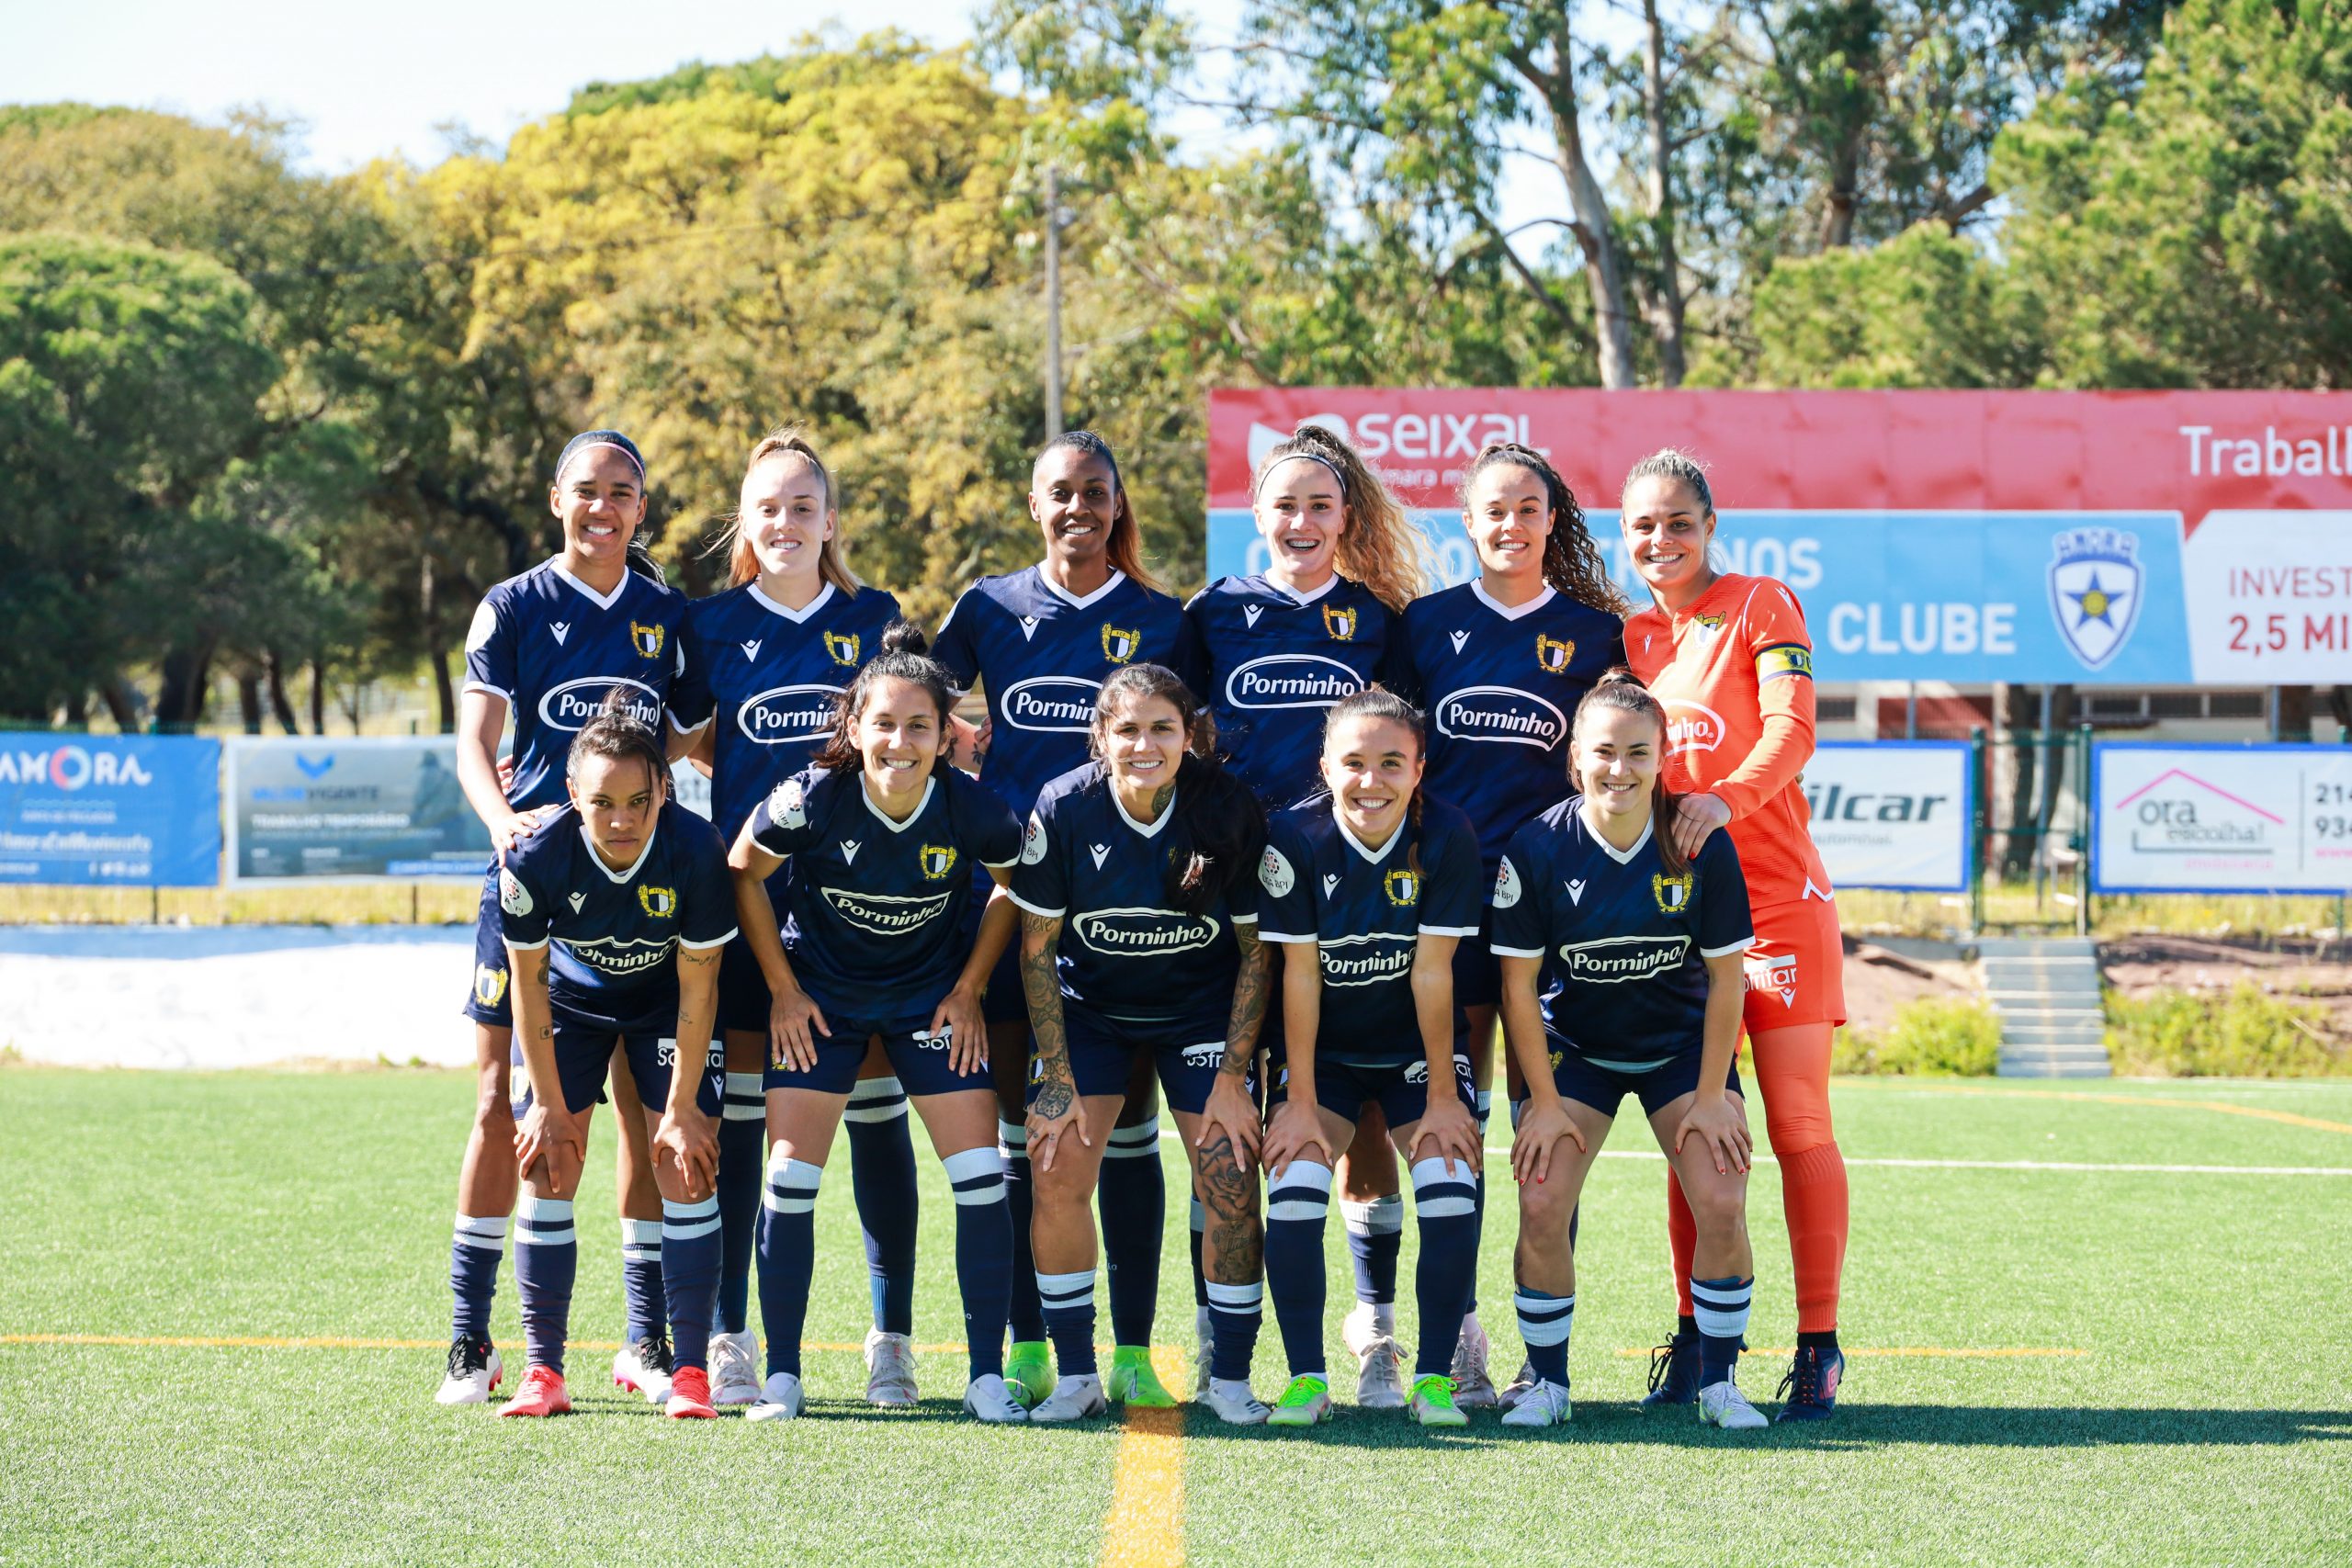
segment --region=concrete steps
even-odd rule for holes
[[[2105,1021],[2095,943],[2087,939],[1985,939],[1978,944],[1986,996],[2002,1018],[2002,1041],[1997,1071],[2002,1077],[2098,1077],[2110,1076],[2111,1068],[2104,1043]]]

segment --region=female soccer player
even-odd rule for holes
[[[1191,679],[1196,660],[1191,632],[1177,601],[1155,589],[1141,565],[1139,528],[1109,445],[1092,432],[1079,429],[1049,441],[1035,461],[1028,507],[1044,537],[1044,558],[1023,571],[978,581],[960,597],[941,630],[934,655],[964,686],[978,681],[987,699],[989,745],[979,776],[1024,820],[1047,782],[1086,762],[1099,685],[1114,671],[1150,660]],[[1115,1353],[1112,1394],[1137,1406],[1172,1406],[1148,1359],[1149,1331],[1156,1311],[1164,1198],[1155,1095],[1148,1070],[1140,1076],[1108,1150],[1101,1190]],[[1028,1252],[1032,1192],[1023,1110],[1028,1078],[1030,1024],[1014,957],[1009,954],[990,978],[985,999],[1015,1238],[1015,1279],[1006,1377],[1025,1404],[1042,1398],[1052,1388],[1053,1371]]]
[[[549,491],[549,509],[562,525],[562,553],[529,571],[493,586],[477,611],[467,638],[467,673],[458,732],[458,773],[466,795],[503,856],[528,831],[533,812],[564,804],[563,762],[569,744],[616,689],[627,694],[633,717],[658,728],[671,687],[684,597],[667,588],[630,547],[647,509],[644,462],[633,442],[615,430],[582,432],[563,448]],[[439,1404],[482,1404],[503,1375],[488,1330],[500,1257],[516,1191],[512,1141],[510,971],[500,932],[496,859],[485,875],[476,929],[473,986],[464,1010],[474,1025],[479,1096],[461,1170],[452,1256],[453,1335]],[[660,1201],[628,1074],[616,1074],[614,1089],[622,1134],[618,1168],[628,1326],[613,1374],[657,1404],[668,1399],[669,1341],[663,1320]],[[510,712],[514,724],[512,785],[500,784],[499,742]]]
[[[1318,762],[1326,715],[1332,703],[1382,677],[1396,615],[1426,588],[1418,528],[1385,485],[1342,438],[1309,423],[1270,449],[1252,479],[1253,516],[1270,559],[1259,575],[1221,579],[1191,601],[1186,612],[1202,649],[1208,708],[1216,720],[1218,748],[1272,812],[1319,790]],[[1363,1340],[1359,1404],[1391,1408],[1406,1402],[1392,1339],[1374,1345],[1375,1315],[1392,1315],[1401,1204],[1395,1165],[1374,1127],[1368,1169],[1340,1161],[1343,1214],[1357,1262],[1358,1312],[1348,1320],[1351,1344]],[[1204,1211],[1197,1199],[1191,1205],[1200,1378],[1206,1378],[1210,1328],[1200,1260]],[[1266,1045],[1279,1046],[1279,1014],[1268,1020]]]
[[[1608,676],[1578,705],[1574,724],[1574,778],[1581,793],[1548,809],[1511,838],[1492,893],[1492,945],[1501,963],[1503,1029],[1529,1090],[1511,1153],[1520,1190],[1521,1230],[1514,1265],[1518,1321],[1536,1378],[1502,1417],[1508,1427],[1565,1424],[1570,1414],[1567,1359],[1577,1282],[1570,1223],[1584,1179],[1625,1094],[1634,1094],[1699,1215],[1700,1418],[1733,1429],[1766,1426],[1733,1378],[1752,1295],[1752,1259],[1744,1221],[1749,1141],[1735,1065],[1742,993],[1741,956],[1752,938],[1738,856],[1719,838],[1687,857],[1673,840],[1674,807],[1662,784],[1668,714],[1628,673]]]
[[[1196,700],[1171,671],[1147,663],[1112,673],[1097,699],[1091,740],[1098,761],[1049,783],[1032,813],[1011,894],[1023,912],[1021,963],[1037,1061],[1026,1127],[1036,1184],[1033,1244],[1040,1300],[1060,1372],[1055,1391],[1031,1410],[1032,1421],[1071,1421],[1106,1408],[1093,1349],[1094,1231],[1087,1211],[1104,1148],[1138,1062],[1156,1070],[1192,1159],[1194,1189],[1208,1210],[1206,1271],[1215,1329],[1209,1405],[1228,1423],[1262,1424],[1268,1414],[1247,1382],[1262,1300],[1256,1156],[1261,1129],[1250,1077],[1267,994],[1267,964],[1255,935],[1258,861],[1264,849],[1264,817],[1253,795],[1208,756],[1189,750],[1201,714]],[[1148,1319],[1132,1343],[1148,1353]]]
[[[1000,800],[943,761],[956,692],[945,669],[924,657],[922,633],[901,621],[842,695],[830,738],[811,766],[782,782],[747,818],[731,855],[744,929],[771,997],[766,1099],[771,1150],[759,1247],[761,1311],[768,1331],[767,1376],[751,1419],[791,1419],[804,1404],[799,1340],[814,1265],[814,1205],[831,1140],[870,1048],[880,1047],[931,1134],[956,1199],[956,1255],[971,1364],[965,1410],[989,1423],[1026,1418],[1001,1375],[1012,1254],[979,996],[1017,919],[1012,904],[993,895],[974,942],[967,938],[975,863],[1001,886],[1021,850],[1020,824]],[[788,862],[779,933],[770,878]]]
[[[1570,714],[1602,672],[1623,660],[1621,617],[1628,606],[1610,579],[1572,491],[1542,454],[1518,444],[1489,444],[1465,468],[1459,497],[1481,572],[1473,581],[1419,599],[1405,613],[1392,685],[1425,709],[1430,732],[1427,788],[1469,816],[1490,876],[1511,833],[1565,794]],[[1481,1129],[1490,1100],[1498,971],[1484,940],[1460,944],[1455,953],[1455,1005],[1464,1009]],[[1476,1319],[1475,1289],[1453,1371],[1458,1404],[1482,1407],[1498,1402],[1487,1367],[1488,1339]]]
[[[780,429],[753,446],[744,475],[729,557],[730,589],[688,605],[680,634],[681,667],[671,705],[676,724],[711,771],[714,823],[731,844],[759,800],[810,761],[832,731],[836,696],[876,653],[899,608],[889,592],[862,585],[844,562],[831,479],[813,446],[796,432]],[[903,1088],[878,1050],[862,1068],[846,1113],[854,1192],[867,1250],[875,1320],[865,1338],[869,1402],[910,1406],[917,1400],[910,1337],[919,1204]],[[760,1200],[769,998],[756,954],[738,943],[721,964],[721,1014],[727,1040],[729,1079],[718,1179],[724,1247],[719,1333],[713,1347],[714,1396],[720,1404],[752,1404],[760,1395],[758,1342],[747,1328],[749,1280]],[[769,888],[780,907],[783,884]]]
[[[1422,1241],[1417,1280],[1421,1335],[1410,1406],[1422,1426],[1464,1426],[1448,1374],[1476,1258],[1476,1195],[1483,1156],[1453,998],[1453,951],[1460,938],[1476,936],[1486,886],[1475,834],[1464,815],[1421,792],[1426,738],[1421,716],[1394,694],[1373,689],[1346,696],[1328,712],[1319,767],[1329,791],[1273,817],[1261,869],[1261,942],[1287,947],[1280,979],[1283,1021],[1263,1156],[1270,1180],[1265,1234],[1266,1273],[1292,1375],[1270,1418],[1274,1424],[1313,1426],[1332,1411],[1323,1353],[1324,1230],[1335,1150],[1347,1148],[1367,1107],[1377,1107],[1411,1170]]]
[[[1716,572],[1708,553],[1717,523],[1705,471],[1691,457],[1668,448],[1643,460],[1628,474],[1620,508],[1628,552],[1654,603],[1627,624],[1629,660],[1678,721],[1667,770],[1681,795],[1672,836],[1685,855],[1695,854],[1716,829],[1728,829],[1749,886],[1758,941],[1747,955],[1745,1021],[1772,1151],[1779,1163],[1795,1281],[1799,1338],[1780,1420],[1817,1420],[1832,1415],[1844,1366],[1836,1334],[1839,1283],[1848,1235],[1848,1179],[1832,1127],[1827,1090],[1832,1034],[1843,1019],[1842,937],[1829,877],[1813,840],[1798,775],[1814,750],[1815,697],[1804,612],[1785,585],[1768,578]],[[1669,1174],[1668,1220],[1682,1318],[1654,1368],[1653,1404],[1689,1404],[1702,1376],[1691,1288],[1693,1232],[1687,1186]]]
[[[514,1127],[514,1152],[525,1183],[516,1232],[516,1269],[529,1361],[516,1396],[499,1415],[539,1417],[570,1411],[562,1368],[577,1252],[572,1207],[589,1121],[617,1054],[635,1082],[662,1202],[662,1264],[676,1359],[665,1405],[670,1417],[712,1417],[706,1355],[720,1265],[714,1177],[723,1055],[713,1043],[719,950],[737,931],[724,845],[709,824],[668,798],[668,760],[654,729],[630,715],[627,695],[579,730],[568,749],[564,777],[569,802],[519,840],[498,874],[500,925],[512,972],[515,1030],[528,1076],[528,1103]]]

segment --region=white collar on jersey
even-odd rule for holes
[[[609,595],[598,593],[580,579],[570,572],[560,563],[560,557],[548,563],[554,574],[602,609],[609,610],[616,605],[628,589],[630,573],[625,569],[622,579]]]
[[[1655,818],[1645,824],[1641,834],[1631,847],[1621,852],[1609,841],[1589,816],[1584,816],[1584,808],[1579,807],[1579,815],[1584,817],[1584,826],[1595,844],[1619,864],[1629,864],[1650,841],[1655,825]]]
[[[1340,578],[1336,571],[1328,576],[1320,587],[1301,593],[1289,588],[1269,572],[1261,574],[1260,579],[1270,589],[1301,606],[1314,603],[1330,593],[1338,585]]]
[[[653,845],[658,825],[658,812],[636,861],[623,870],[616,871],[605,864],[598,853],[583,822],[579,829],[582,842],[587,848],[591,863],[605,874],[609,881],[616,885],[625,884],[634,878],[644,864]]]
[[[1096,590],[1081,597],[1073,594],[1051,579],[1040,567],[1035,569],[1038,581],[1046,590],[1074,608],[1086,609],[1107,595],[1125,581],[1124,573],[1115,568],[1111,570],[1105,581]]]
[[[1506,620],[1516,621],[1542,608],[1552,601],[1558,592],[1547,582],[1540,593],[1518,606],[1506,606],[1487,593],[1479,579],[1472,578],[1470,584],[1475,597],[1490,610]]]
[[[1176,811],[1178,801],[1176,795],[1171,795],[1169,805],[1157,820],[1148,824],[1139,821],[1128,813],[1119,797],[1115,784],[1109,782],[1106,775],[1105,784],[1113,805],[1119,817],[1135,831],[1146,838],[1155,837],[1171,821]]]
[[[754,581],[749,588],[749,596],[764,609],[796,624],[802,624],[829,603],[835,591],[831,582],[823,582],[818,594],[804,607],[796,611],[767,596]]]
[[[1401,820],[1387,843],[1378,850],[1368,847],[1353,834],[1343,818],[1340,817],[1335,801],[1333,808],[1334,821],[1340,835],[1351,849],[1369,863],[1378,864],[1395,846],[1397,836],[1405,830],[1406,823]]]
[[[858,781],[860,795],[869,812],[893,832],[904,832],[919,819],[931,802],[939,782],[935,773],[927,779],[923,794],[914,808],[903,821],[892,819],[874,800],[861,767]]]

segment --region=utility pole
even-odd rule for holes
[[[1064,431],[1061,337],[1060,233],[1062,220],[1057,169],[1049,163],[1044,170],[1046,220],[1044,244],[1046,328],[1045,382],[1046,440],[1057,438]]]

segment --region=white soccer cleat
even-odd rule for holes
[[[1540,1427],[1568,1424],[1571,1417],[1571,1400],[1567,1387],[1539,1379],[1501,1418],[1501,1425],[1517,1427]]]
[[[1498,1391],[1497,1397],[1499,1407],[1506,1411],[1513,1407],[1538,1381],[1531,1361],[1523,1359],[1521,1367],[1511,1382]]]
[[[1210,1371],[1214,1344],[1213,1314],[1206,1305],[1197,1305],[1195,1314],[1196,1354],[1194,1361],[1194,1379],[1193,1396],[1196,1400],[1204,1398],[1209,1391],[1211,1381]]]
[[[1012,1394],[1000,1374],[984,1374],[970,1380],[963,1399],[963,1410],[983,1423],[1001,1424],[1024,1423],[1030,1418],[1028,1412]]]
[[[497,1351],[485,1341],[478,1342],[460,1339],[451,1343],[444,1381],[435,1393],[435,1403],[446,1407],[484,1404],[503,1381],[503,1365]]]
[[[1489,1375],[1490,1339],[1474,1313],[1464,1317],[1450,1371],[1454,1385],[1456,1404],[1465,1408],[1489,1408],[1497,1406],[1499,1398]]]
[[[1060,1377],[1052,1393],[1029,1410],[1029,1420],[1034,1424],[1065,1423],[1106,1414],[1108,1406],[1099,1374]]]
[[[666,1406],[672,1385],[671,1350],[666,1337],[637,1340],[625,1345],[615,1355],[612,1366],[614,1383],[639,1393],[651,1404]]]
[[[1203,1402],[1225,1422],[1231,1425],[1250,1426],[1266,1424],[1271,1412],[1269,1407],[1256,1397],[1247,1380],[1212,1379]]]
[[[1360,1408],[1386,1410],[1405,1407],[1408,1398],[1401,1365],[1401,1352],[1394,1339],[1384,1336],[1368,1340],[1358,1351],[1360,1375],[1355,1403]]]
[[[740,1333],[712,1335],[710,1342],[713,1404],[718,1406],[748,1405],[759,1401],[762,1384],[758,1371],[760,1351],[756,1336],[747,1329]]]
[[[1698,1415],[1702,1424],[1730,1430],[1764,1428],[1769,1426],[1768,1418],[1756,1409],[1734,1382],[1727,1380],[1701,1388],[1698,1397]]]
[[[885,1408],[912,1407],[918,1400],[912,1348],[907,1336],[869,1329],[863,1350],[869,1375],[866,1397],[869,1404]]]
[[[760,1399],[746,1412],[746,1419],[756,1422],[788,1420],[798,1417],[804,1406],[804,1393],[801,1377],[788,1372],[776,1372],[767,1377],[760,1392]]]

